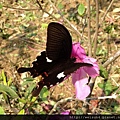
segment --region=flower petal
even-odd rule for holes
[[[60,113],[63,115],[69,115],[70,114],[70,110],[66,110],[66,111]]]
[[[84,100],[90,93],[90,87],[88,85],[84,84],[86,80],[87,82],[88,80],[88,78],[84,78],[81,80],[79,80],[75,82],[76,95],[76,99],[77,98],[81,100]]]
[[[85,85],[89,82],[88,81],[87,75],[83,68],[78,69],[75,73],[72,74],[72,81],[75,87],[76,93],[76,98],[81,99],[79,100],[84,100],[90,93],[90,87],[87,85]]]
[[[81,47],[79,43],[73,43],[72,46],[72,50],[71,57],[75,57],[77,62],[78,59],[78,61],[84,59],[86,56],[85,50]]]
[[[98,65],[96,61],[96,59],[92,58],[87,56],[83,61],[83,62],[92,64],[94,66],[90,67],[85,66],[84,69],[86,73],[90,76],[94,78],[99,75],[99,69]]]

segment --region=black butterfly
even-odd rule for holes
[[[46,85],[49,89],[51,85],[57,85],[55,84],[59,82],[59,83],[63,81],[66,76],[72,73],[78,69],[79,68],[85,66],[92,66],[91,64],[85,63],[75,63],[76,58],[71,58],[72,44],[72,39],[69,32],[68,31],[64,26],[58,23],[52,22],[48,25],[47,34],[47,36],[46,51],[41,52],[41,55],[37,57],[37,60],[32,63],[33,65],[33,67],[27,68],[22,67],[18,69],[18,73],[21,73],[29,71],[31,74],[31,76],[36,77],[40,75],[42,75],[43,79],[39,82],[38,83],[38,87],[32,92],[33,96],[37,96],[44,85]]]

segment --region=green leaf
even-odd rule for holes
[[[76,110],[76,115],[80,115],[81,114],[82,116],[83,112],[81,109],[77,109],[79,110]]]
[[[113,90],[112,87],[112,83],[109,81],[107,81],[105,85],[105,93],[106,95],[110,95]]]
[[[40,94],[41,99],[44,101],[46,100],[49,94],[49,92],[46,86],[44,86],[41,91]]]
[[[84,4],[79,4],[78,9],[79,16],[80,14],[82,16],[83,15],[85,11],[85,7]]]
[[[104,83],[98,83],[98,88],[99,86],[102,90],[104,87]]]
[[[0,92],[2,92],[12,97],[13,98],[18,98],[19,97],[15,91],[8,86],[1,84],[0,85]]]
[[[60,3],[59,2],[58,7],[59,9],[63,9],[65,7]]]
[[[4,115],[4,113],[5,113],[3,108],[0,106],[0,115]]]
[[[22,84],[22,86],[27,85],[31,83],[33,83],[34,79],[35,78],[29,77],[22,79],[24,80]]]
[[[20,113],[19,111],[18,115],[24,115],[25,111],[23,108],[21,111],[20,109]]]
[[[4,70],[2,70],[2,75],[1,73],[2,76],[4,85],[7,85],[7,82]]]
[[[102,66],[98,67],[100,68],[100,76],[106,79],[108,78],[108,71]]]
[[[112,94],[111,93],[111,91],[109,90],[105,90],[105,94],[108,95]]]
[[[19,102],[26,104],[24,103],[28,102],[24,99],[21,99],[20,97]]]
[[[34,90],[32,89],[36,87],[36,83],[31,83],[33,84],[29,84],[31,85],[25,90],[29,93],[30,93]]]
[[[27,78],[23,78],[23,80],[29,81],[33,81],[35,79],[31,77],[25,77]]]
[[[3,6],[0,2],[0,8],[1,10]]]
[[[48,26],[48,24],[46,23],[42,23],[41,26],[42,31],[43,30],[47,28]]]
[[[11,77],[8,81],[8,86],[10,86],[12,82],[12,78]]]

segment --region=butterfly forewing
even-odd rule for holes
[[[72,47],[72,40],[70,34],[66,28],[62,25],[58,23],[52,22],[48,25],[47,36],[46,52],[48,57],[48,58],[52,60],[65,59],[66,59],[70,58]]]

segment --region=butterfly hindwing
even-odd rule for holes
[[[75,61],[75,59],[67,59],[69,60],[65,61],[64,60],[60,62],[57,62],[49,71],[48,73],[47,71],[47,75],[49,76],[45,76],[43,80],[38,83],[38,87],[34,90],[32,94],[33,96],[37,96],[44,85],[48,87],[48,90],[51,86],[51,85],[53,86],[57,84],[58,83],[62,82],[67,75],[69,75],[81,67],[82,67],[86,66],[91,67],[92,65],[88,63],[74,63]]]

